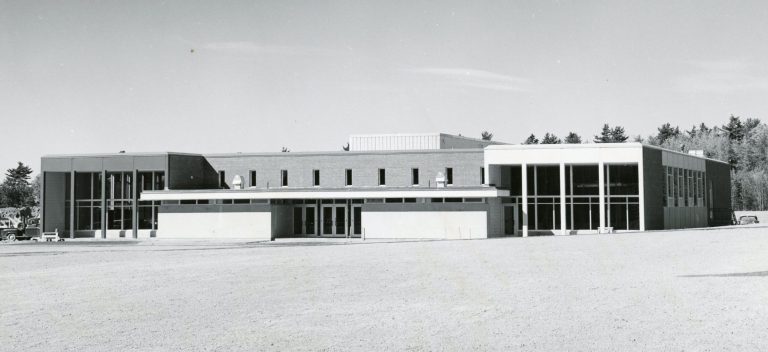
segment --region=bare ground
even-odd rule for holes
[[[748,228],[561,237],[513,238],[465,241],[386,242],[286,240],[270,243],[156,241],[152,242],[81,242],[0,245],[0,350],[31,351],[183,350],[188,351],[272,350],[673,350],[765,350],[768,345],[768,228]]]

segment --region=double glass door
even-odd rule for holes
[[[294,234],[299,235],[315,235],[316,233],[315,227],[316,209],[315,205],[308,205],[306,206],[299,206],[293,208],[293,218]]]
[[[323,205],[321,209],[321,219],[322,223],[321,230],[321,235],[332,235],[339,236],[346,235],[347,226],[347,213],[346,205],[342,204],[336,204],[332,205]]]

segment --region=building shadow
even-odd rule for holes
[[[759,271],[757,272],[734,273],[714,274],[710,274],[688,275],[679,275],[678,277],[694,278],[699,277],[768,277],[768,271]]]

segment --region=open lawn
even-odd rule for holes
[[[45,244],[0,244],[0,351],[39,351],[182,350],[186,351],[275,350],[624,350],[766,350],[768,346],[768,228],[751,228],[457,241],[375,242],[295,239],[266,243],[153,241],[147,242],[72,242]]]

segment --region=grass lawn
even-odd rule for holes
[[[552,237],[512,238],[464,241],[383,242],[295,240],[266,243],[157,241],[147,242],[78,242],[0,245],[0,351],[35,351],[182,350],[186,351],[275,350],[639,350],[764,350],[768,344],[768,228],[749,228]]]

